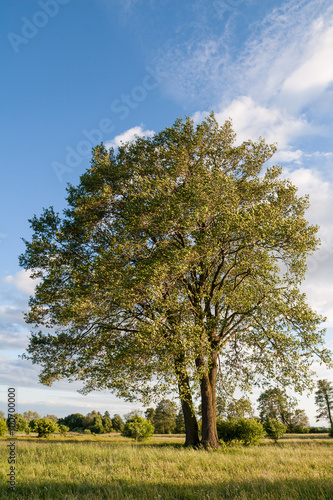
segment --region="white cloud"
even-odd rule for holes
[[[1,280],[5,283],[13,285],[16,289],[22,293],[27,296],[33,295],[35,287],[38,281],[39,280],[34,280],[30,278],[31,273],[27,271],[23,270],[13,275],[9,275]]]
[[[314,98],[320,93],[324,91],[333,80],[333,27],[325,27],[323,19],[320,18],[313,24],[312,37],[309,41],[304,61],[284,80],[281,90],[281,96],[284,100],[287,99],[297,100],[299,106]]]
[[[231,104],[216,114],[217,120],[222,123],[229,117],[231,117],[238,137],[239,142],[250,139],[255,140],[260,136],[264,137],[269,142],[277,142],[280,148],[283,149],[287,147],[294,137],[301,135],[313,134],[317,129],[309,124],[304,117],[294,117],[285,113],[277,107],[266,107],[256,102],[250,96],[242,96],[232,101]]]
[[[121,144],[135,140],[136,136],[141,137],[152,136],[156,133],[153,130],[143,129],[142,126],[136,126],[127,130],[110,141],[109,141],[104,145],[107,149],[112,147],[115,148],[119,147]]]

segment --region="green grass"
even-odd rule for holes
[[[314,500],[319,499],[328,500],[333,498],[333,441],[322,435],[314,435],[306,438],[302,436],[288,436],[277,446],[265,440],[262,445],[248,448],[235,446],[227,449],[210,452],[203,450],[196,451],[182,448],[184,436],[153,437],[149,441],[137,444],[120,436],[104,437],[54,437],[48,440],[31,437],[16,437],[17,453],[17,485],[15,493],[9,492],[6,482],[9,467],[7,462],[9,438],[1,438],[0,443],[0,499],[15,499],[124,499],[128,500],[177,499],[279,499],[284,500],[305,499]]]

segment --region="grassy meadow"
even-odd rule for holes
[[[325,500],[333,499],[333,440],[324,435],[289,435],[277,445],[265,440],[258,446],[247,447],[233,446],[216,451],[183,449],[184,436],[155,436],[145,442],[137,443],[117,435],[103,436],[54,436],[48,439],[38,439],[34,437],[16,436],[17,466],[17,484],[15,494],[9,491],[6,483],[9,470],[7,445],[10,437],[0,438],[0,499],[7,499],[116,499],[137,500],[168,499],[275,499],[292,500],[296,499]]]

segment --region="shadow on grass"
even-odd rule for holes
[[[22,499],[26,500],[45,499],[78,499],[85,498],[89,499],[150,500],[154,499],[173,500],[208,499],[212,500],[229,499],[256,500],[261,499],[268,500],[327,500],[333,498],[333,478],[299,479],[286,479],[282,481],[271,481],[260,478],[249,481],[234,481],[196,484],[193,480],[189,485],[180,484],[180,482],[147,482],[136,480],[112,480],[112,471],[110,471],[110,478],[102,484],[96,485],[88,482],[70,481],[61,482],[56,480],[40,481],[36,478],[25,484],[17,486],[15,493],[3,489],[0,494],[0,499]]]

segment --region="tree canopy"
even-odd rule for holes
[[[147,138],[140,138],[119,147],[118,151],[106,150],[103,144],[94,148],[90,168],[81,176],[79,186],[68,186],[68,207],[61,218],[51,207],[31,219],[33,236],[20,260],[21,265],[39,279],[26,321],[43,329],[32,332],[27,357],[42,366],[41,381],[49,385],[61,378],[84,381],[84,393],[97,389],[108,389],[129,400],[139,397],[145,403],[154,392],[157,396],[178,389],[185,418],[187,444],[198,444],[197,425],[193,409],[193,398],[198,390],[202,401],[202,442],[212,446],[218,446],[216,426],[216,378],[232,371],[234,379],[245,384],[251,384],[264,378],[279,379],[301,391],[309,382],[309,368],[315,356],[326,362],[330,360],[320,325],[322,318],[311,309],[299,287],[306,269],[306,259],[318,246],[317,227],[309,224],[304,216],[309,203],[307,197],[297,197],[297,188],[281,176],[281,166],[265,166],[277,148],[262,140],[235,145],[235,137],[230,120],[220,126],[212,114],[196,127],[191,119],[177,120],[173,126]]]

